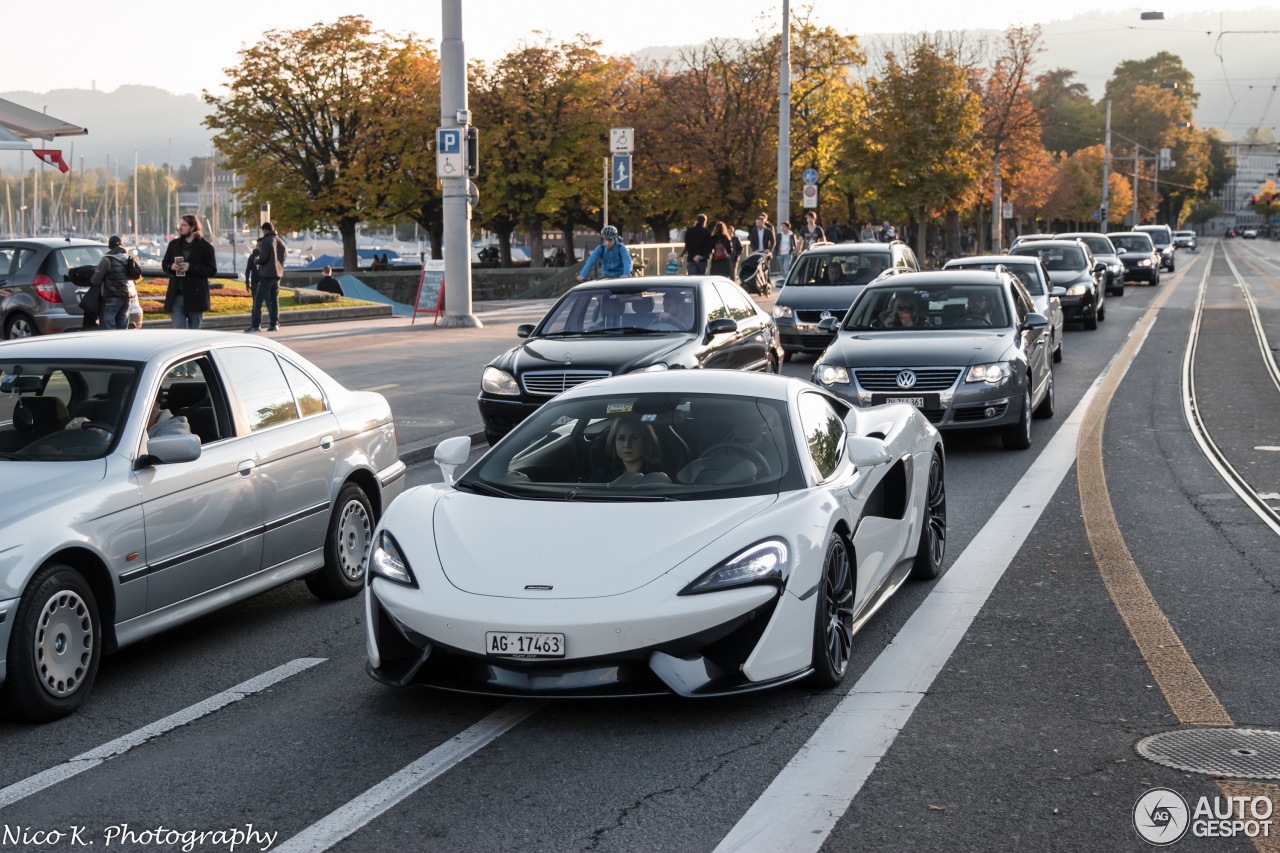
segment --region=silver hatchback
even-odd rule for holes
[[[96,333],[0,343],[0,653],[0,712],[17,720],[46,721],[71,713],[84,701],[95,680],[101,655],[298,577],[320,598],[350,598],[362,589],[370,535],[384,507],[403,489],[405,466],[399,461],[391,410],[381,394],[351,391],[287,348],[274,342],[221,332],[163,331]]]
[[[87,288],[72,281],[70,271],[76,268],[97,265],[109,248],[102,242],[70,238],[39,238],[0,240],[0,333],[5,339],[20,338],[81,328],[84,319],[79,297]]]

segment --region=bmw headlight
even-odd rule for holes
[[[1150,267],[1152,264],[1152,260],[1149,258],[1143,258],[1137,261],[1137,266],[1142,267]]]
[[[991,384],[996,384],[1010,378],[1013,372],[1007,362],[972,365],[965,376],[965,383],[976,383],[983,382]]]
[[[850,384],[849,372],[847,367],[828,364],[819,364],[815,367],[814,374],[819,383],[829,386],[835,384]]]
[[[792,308],[785,306],[780,306],[775,304],[772,310],[772,314],[775,319],[793,319],[793,313]]]
[[[491,366],[485,368],[482,377],[482,390],[491,394],[511,396],[517,396],[521,393],[518,384],[512,375],[500,369]]]
[[[1082,282],[1073,285],[1067,289],[1067,296],[1080,296],[1086,294],[1089,289],[1089,284]]]
[[[642,373],[667,371],[670,367],[666,364],[661,362],[631,371],[633,373]]]
[[[789,574],[789,549],[785,541],[777,539],[770,539],[755,544],[721,563],[684,588],[679,595],[696,594],[763,583],[781,586]]]
[[[380,532],[370,553],[369,564],[370,575],[379,576],[396,583],[417,588],[416,580],[398,545],[386,530]]]

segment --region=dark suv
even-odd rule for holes
[[[80,295],[86,288],[71,281],[67,272],[76,267],[97,264],[109,248],[101,242],[69,238],[32,238],[0,241],[0,332],[6,340],[81,328],[84,315],[79,303]]]
[[[867,284],[882,277],[920,270],[914,251],[901,241],[882,243],[854,243],[820,244],[806,250],[794,260],[790,272],[777,292],[773,311],[786,361],[796,352],[821,354],[835,337],[834,331],[817,328],[818,324],[827,317],[842,319],[856,297]]]

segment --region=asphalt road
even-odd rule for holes
[[[1174,711],[1181,686],[1159,682],[1102,579],[1103,554],[1091,523],[1099,503],[1086,466],[1073,464],[1085,401],[1108,400],[1101,462],[1110,505],[1133,562],[1210,692],[1236,725],[1280,730],[1277,537],[1227,486],[1192,439],[1183,412],[1180,373],[1203,280],[1206,306],[1194,368],[1210,432],[1260,492],[1280,494],[1280,453],[1257,448],[1280,446],[1280,390],[1267,384],[1244,293],[1222,255],[1225,248],[1244,277],[1270,340],[1280,342],[1280,245],[1238,241],[1179,256],[1179,274],[1108,300],[1106,320],[1093,333],[1069,326],[1056,376],[1057,414],[1034,424],[1030,451],[1005,451],[996,438],[948,436],[949,570],[937,582],[907,584],[855,639],[851,670],[842,688],[831,692],[794,687],[727,700],[510,703],[381,686],[365,675],[361,600],[321,604],[296,582],[104,659],[91,701],[71,718],[37,728],[0,723],[0,850],[78,849],[72,835],[44,845],[34,833],[73,830],[100,849],[180,850],[184,839],[137,835],[160,826],[186,833],[252,828],[276,836],[234,849],[490,851],[937,850],[1146,850],[1133,827],[1134,802],[1148,789],[1164,785],[1193,802],[1222,793],[1215,779],[1155,765],[1133,751],[1146,735],[1187,727]],[[397,321],[286,329],[282,339],[353,388],[381,388],[395,408],[402,449],[423,448],[445,435],[479,432],[475,393],[482,363],[515,341],[514,325],[532,321],[545,306],[493,306],[482,330],[443,329]],[[891,726],[868,732],[856,725],[834,741],[823,733],[849,718],[849,702],[875,696],[875,676],[893,651],[927,659],[938,636],[916,616],[970,572],[991,574],[992,591],[923,689],[883,700],[911,707]],[[1246,838],[1186,838],[1176,849],[1221,851],[1254,849]],[[90,751],[184,711],[174,728],[115,745],[101,764]],[[761,811],[784,844],[738,828]],[[828,784],[825,775],[860,759],[868,772]],[[411,486],[439,480],[433,463],[410,468]],[[1109,369],[1127,371],[1109,399],[1097,381]],[[807,377],[813,359],[801,356],[783,372]],[[868,733],[885,742],[877,754],[857,755]],[[386,790],[423,756],[399,796]],[[191,850],[228,850],[209,835]],[[1121,351],[1131,340],[1142,343],[1130,363]],[[821,788],[788,801],[779,791]],[[196,716],[214,696],[226,704]],[[274,670],[270,685],[245,683]],[[788,766],[818,767],[798,777]]]

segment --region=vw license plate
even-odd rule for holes
[[[560,633],[536,633],[486,632],[486,651],[488,655],[517,658],[562,658],[565,654],[564,634]]]
[[[883,394],[873,394],[872,405],[879,405],[889,403],[904,403],[922,410],[935,411],[941,408],[939,397],[935,392],[917,395]]]
[[[903,403],[908,404],[920,409],[925,408],[925,398],[920,396],[912,397],[893,397],[886,397],[885,403]]]

